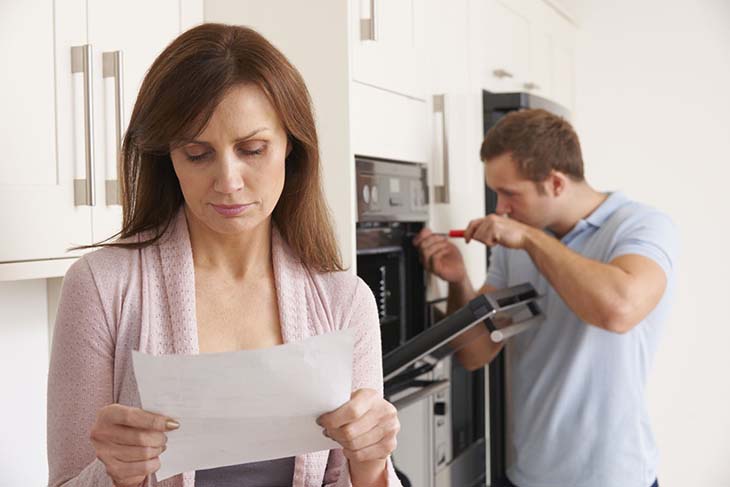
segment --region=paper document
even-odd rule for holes
[[[278,458],[341,447],[325,436],[315,421],[319,415],[336,409],[350,399],[354,334],[350,331],[338,331],[297,342],[260,350],[194,355],[171,355],[155,356],[133,351],[133,364],[143,409],[171,417],[180,423],[180,428],[168,433],[167,450],[160,455],[161,467],[157,474],[158,481],[183,472]]]

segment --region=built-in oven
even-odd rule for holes
[[[428,217],[426,171],[422,164],[408,164],[356,157],[356,175],[358,220],[356,227],[357,273],[368,285],[374,294],[378,308],[381,330],[383,353],[388,353],[426,328],[426,288],[424,270],[420,262],[418,252],[412,243],[413,237],[423,228]]]
[[[453,355],[458,349],[455,340],[471,328],[482,322],[490,326],[498,313],[521,311],[527,314],[528,321],[540,313],[534,302],[536,296],[530,285],[522,286],[478,297],[462,309],[446,316],[446,296],[441,295],[431,286],[411,240],[427,223],[429,211],[426,170],[423,165],[356,156],[356,175],[358,222],[356,227],[357,273],[370,287],[377,302],[382,339],[385,396],[398,408],[401,425],[398,448],[392,457],[405,486],[430,487],[471,487],[485,484],[487,476],[486,409],[484,371],[467,372]],[[506,334],[508,331],[480,327],[480,331]]]

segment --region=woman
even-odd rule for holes
[[[320,186],[318,144],[309,96],[300,75],[278,50],[251,29],[207,23],[183,33],[154,62],[142,85],[123,144],[123,227],[120,240],[100,244],[105,248],[85,255],[67,272],[57,315],[49,377],[48,410],[48,446],[50,486],[217,486],[238,485],[353,486],[400,485],[387,456],[394,450],[399,423],[394,407],[381,398],[382,376],[378,317],[373,297],[364,282],[343,270]],[[165,433],[180,426],[172,419],[141,410],[131,364],[132,349],[154,354],[190,354],[264,348],[344,328],[354,329],[357,336],[353,358],[353,392],[350,402],[318,419],[324,433],[342,445],[341,449],[264,462],[188,473],[155,484],[153,474],[159,467],[159,455],[165,448]]]

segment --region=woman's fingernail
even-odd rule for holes
[[[165,424],[167,429],[169,430],[173,430],[178,429],[180,425],[177,421],[173,420],[167,420]]]

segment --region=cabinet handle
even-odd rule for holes
[[[74,80],[74,99],[75,103],[74,118],[76,122],[75,126],[79,135],[80,118],[83,117],[84,133],[84,141],[80,143],[80,137],[76,138],[77,142],[76,151],[82,143],[85,149],[85,166],[77,155],[74,185],[75,206],[95,206],[94,167],[93,138],[94,140],[93,121],[92,80],[92,48],[90,44],[80,46],[72,46],[71,51],[71,69]],[[83,91],[83,100],[79,95]],[[78,89],[80,83],[83,90]]]
[[[540,88],[541,87],[537,84],[533,82],[528,82],[523,84],[524,89],[529,91],[534,90],[539,90]]]
[[[378,0],[369,0],[369,18],[360,18],[360,26],[361,40],[377,41],[377,3]]]
[[[494,76],[500,79],[505,78],[513,78],[513,74],[506,70],[501,68],[497,69],[496,69],[492,72]]]
[[[445,95],[440,95],[434,95],[433,100],[433,104],[434,120],[437,128],[441,124],[441,147],[437,149],[436,159],[441,159],[442,165],[442,176],[440,184],[434,184],[434,199],[436,203],[450,203],[449,184],[449,160],[448,139],[447,120],[445,106]]]
[[[105,190],[107,206],[120,205],[118,173],[121,151],[122,131],[124,126],[123,67],[123,51],[110,51],[102,54],[103,74],[105,89],[106,141],[106,173]],[[109,113],[115,113],[113,122],[109,123]],[[111,95],[112,91],[114,93],[113,100]]]

